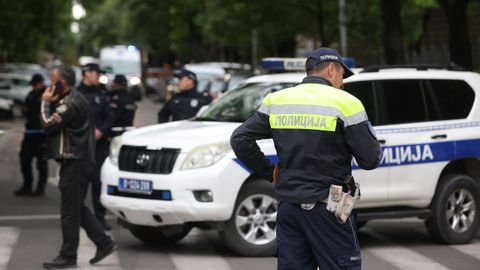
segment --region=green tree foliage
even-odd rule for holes
[[[33,62],[37,61],[39,51],[42,50],[54,52],[58,52],[62,50],[63,43],[68,37],[66,33],[70,31],[71,9],[71,2],[62,0],[44,0],[40,1],[32,0],[15,1],[5,0],[0,0],[0,62],[5,61]]]
[[[251,47],[252,31],[255,30],[258,34],[260,54],[267,56],[292,56],[295,48],[295,39],[299,34],[319,40],[325,45],[329,45],[336,39],[337,17],[338,12],[335,1],[306,0],[278,0],[273,5],[271,1],[237,0],[166,0],[162,1],[148,0],[104,0],[95,7],[90,0],[86,4],[87,16],[83,21],[82,32],[87,32],[82,37],[82,43],[88,47],[85,51],[91,53],[108,44],[121,43],[134,43],[147,50],[156,58],[162,58],[167,53],[172,51],[182,55],[184,60],[193,59],[199,61],[249,59]]]
[[[78,55],[97,55],[103,46],[118,44],[135,44],[145,52],[153,64],[172,62],[177,58],[186,61],[199,61],[220,60],[249,62],[252,58],[252,41],[254,33],[258,42],[258,57],[277,56],[293,57],[297,40],[313,40],[316,46],[327,46],[338,47],[338,1],[332,0],[160,0],[75,0],[84,6],[88,15],[80,20],[80,33],[74,36],[70,31],[72,1],[68,0],[24,0],[20,1],[0,0],[0,61],[34,61],[39,50],[47,50],[61,57],[71,48],[73,35],[78,48]],[[459,15],[450,15],[455,5],[447,7],[447,3],[473,3],[479,0],[363,0],[346,2],[349,54],[355,57],[359,63],[369,64],[387,62],[398,63],[403,61],[405,56],[414,51],[419,53],[431,9],[443,9],[451,11],[446,13],[450,21]],[[455,20],[458,30],[466,21]],[[464,38],[466,31],[453,32],[462,33]]]

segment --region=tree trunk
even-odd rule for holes
[[[451,62],[464,67],[468,70],[472,70],[473,67],[471,45],[468,33],[467,14],[467,9],[469,0],[438,0],[447,17],[449,28],[449,40],[450,56]]]
[[[405,63],[404,52],[404,48],[402,30],[402,23],[400,14],[401,12],[401,7],[400,0],[381,0],[381,5],[382,19],[384,24],[383,41],[386,63],[389,64],[401,64]]]

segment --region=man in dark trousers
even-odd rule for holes
[[[174,76],[178,78],[177,87],[179,93],[174,94],[169,101],[167,101],[158,114],[158,123],[162,123],[170,121],[175,121],[187,119],[194,117],[201,107],[210,103],[211,99],[197,92],[196,90],[198,82],[196,74],[186,69],[183,69]]]
[[[99,79],[101,72],[99,65],[94,63],[90,63],[82,66],[82,72],[83,80],[77,88],[78,91],[85,96],[89,103],[95,119],[95,136],[96,142],[95,163],[95,167],[90,177],[91,185],[93,207],[95,215],[106,231],[112,229],[105,219],[106,209],[100,202],[101,188],[100,173],[102,165],[109,152],[109,134],[113,125],[114,117],[114,113],[110,105],[107,94],[101,86]]]
[[[31,79],[29,84],[32,86],[32,90],[26,98],[23,110],[26,119],[24,137],[21,145],[20,158],[20,164],[24,182],[21,188],[15,191],[16,196],[34,195],[35,196],[43,196],[48,176],[48,161],[44,158],[45,152],[45,135],[42,129],[39,116],[40,112],[41,97],[45,89],[44,80],[43,76],[39,74],[34,74]],[[33,158],[35,158],[38,171],[38,181],[36,190],[32,193],[33,180],[32,167]]]
[[[137,107],[134,100],[127,91],[127,78],[123,75],[116,75],[112,83],[110,95],[110,105],[115,112],[115,118],[111,133],[111,137],[119,136],[124,132],[128,130],[133,128],[133,124],[135,113]]]
[[[75,79],[75,73],[72,68],[66,65],[62,65],[52,71],[52,86],[47,89],[42,96],[41,112],[40,116],[41,122],[47,136],[47,146],[46,157],[56,160],[60,165],[60,173],[59,188],[61,192],[61,222],[63,242],[58,256],[50,262],[43,263],[45,269],[75,268],[80,235],[80,226],[85,230],[89,238],[94,242],[97,247],[96,255],[90,260],[90,264],[95,264],[116,250],[117,246],[110,237],[106,235],[99,222],[84,204],[84,200],[86,195],[89,181],[88,177],[94,168],[95,142],[95,127],[90,105],[83,95],[74,89]]]
[[[306,62],[307,77],[299,85],[267,95],[257,112],[233,132],[231,143],[234,151],[240,160],[260,177],[271,181],[275,178],[278,182],[275,186],[275,194],[280,203],[278,208],[276,228],[278,247],[278,270],[330,269],[361,269],[361,260],[360,249],[356,232],[356,220],[355,213],[338,216],[338,212],[326,207],[331,189],[344,196],[352,182],[352,156],[360,167],[368,170],[376,168],[381,161],[382,153],[361,101],[341,89],[343,88],[343,79],[354,74],[345,66],[338,52],[330,48],[320,48],[312,53]],[[256,140],[273,138],[279,161],[279,170],[274,170],[275,166],[261,151]],[[359,194],[354,192],[355,200]]]

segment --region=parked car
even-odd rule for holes
[[[42,65],[31,63],[7,63],[3,64],[0,64],[0,73],[10,73],[14,74],[25,75],[31,78],[34,74],[40,74],[44,77],[46,86],[50,84],[50,70],[41,66]]]
[[[222,91],[223,92],[236,88],[241,82],[250,77],[253,76],[253,73],[251,65],[243,63],[229,62],[202,62],[201,65],[217,67],[223,68],[226,72],[224,80],[226,85]]]
[[[12,100],[3,98],[0,97],[0,119],[10,119],[14,117],[14,103]]]
[[[146,88],[146,92],[148,95],[155,94],[156,96],[156,100],[161,102],[165,102],[168,98],[169,94],[168,87],[173,79],[173,72],[169,69],[149,67],[146,70],[144,74],[144,79]]]
[[[183,67],[193,72],[197,75],[198,80],[197,91],[204,94],[209,96],[213,99],[215,99],[221,95],[226,86],[225,76],[227,73],[223,68],[215,66],[204,65],[200,63],[198,64],[188,64]]]
[[[16,104],[23,104],[27,96],[31,89],[31,87],[29,84],[31,77],[32,76],[20,74],[4,73],[0,73],[0,97],[1,97],[13,100]]]
[[[110,154],[102,166],[102,202],[136,238],[148,243],[171,243],[181,240],[194,226],[217,230],[230,248],[240,254],[248,256],[273,255],[276,250],[276,217],[278,206],[271,184],[249,170],[240,162],[231,149],[229,142],[232,131],[255,112],[267,94],[298,84],[305,77],[305,73],[287,73],[251,77],[240,87],[227,92],[193,119],[150,126],[127,132],[112,141]],[[383,150],[383,158],[379,168],[371,171],[361,170],[352,159],[353,175],[360,184],[362,197],[357,206],[361,226],[369,219],[415,217],[423,219],[432,238],[442,243],[453,244],[469,243],[476,235],[480,226],[480,133],[480,75],[472,72],[430,69],[405,68],[401,69],[368,69],[345,80],[345,90],[359,98],[363,102]],[[272,140],[259,140],[258,144],[267,157],[276,163],[277,157]]]

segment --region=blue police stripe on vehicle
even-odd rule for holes
[[[243,168],[251,174],[253,173],[250,169],[245,166],[238,158],[234,158],[233,160]],[[275,164],[278,164],[278,156],[276,155],[268,155],[267,158]]]
[[[462,123],[446,124],[432,126],[428,126],[401,128],[374,128],[376,135],[381,134],[402,133],[425,132],[429,131],[442,130],[454,129],[465,128],[478,127],[480,126],[480,122],[470,122],[466,123]]]
[[[402,166],[419,164],[448,161],[462,158],[471,157],[480,158],[480,139],[473,139],[471,140],[437,142],[425,144],[418,144],[398,145],[386,147],[382,147],[383,155],[382,161],[379,167],[385,167]],[[252,173],[237,157],[233,160],[250,173]],[[275,155],[268,155],[267,158],[276,164],[278,163],[278,157]],[[352,170],[360,169],[354,160],[352,164]]]

